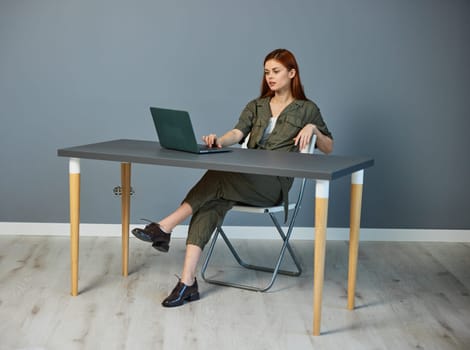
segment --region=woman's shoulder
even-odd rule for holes
[[[307,99],[303,100],[297,99],[299,100],[295,100],[293,108],[291,109],[293,112],[303,116],[314,116],[320,114],[320,110],[317,105],[316,103],[311,100]]]
[[[296,100],[296,104],[297,103],[302,107],[306,109],[313,110],[319,110],[319,108],[316,103],[309,99],[305,99],[307,100]]]
[[[269,98],[267,97],[263,97],[261,98],[257,98],[253,99],[246,104],[245,109],[246,110],[254,111],[259,109],[261,107],[265,106],[269,106]]]
[[[259,97],[250,101],[249,104],[262,105],[269,104],[270,98],[271,97]]]

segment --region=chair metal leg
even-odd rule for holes
[[[298,276],[300,275],[302,271],[300,263],[297,259],[297,258],[292,248],[289,243],[289,241],[293,228],[293,222],[289,225],[287,234],[285,235],[278,221],[275,216],[271,213],[270,214],[271,218],[275,225],[280,235],[284,242],[283,247],[281,253],[281,258],[283,256],[286,248],[288,249],[289,253],[295,264],[297,269],[297,272],[288,272],[290,271],[285,272],[281,272],[282,270],[278,271],[280,273],[292,276]]]
[[[277,220],[273,214],[270,215],[284,243],[283,244],[276,263],[275,267],[269,267],[250,264],[244,261],[233,246],[220,225],[217,227],[216,231],[209,247],[207,255],[201,271],[201,276],[206,282],[214,284],[239,288],[254,291],[264,292],[270,289],[276,280],[278,274],[293,276],[299,276],[302,271],[300,264],[289,243],[289,239],[294,225],[291,222],[286,235],[283,231]],[[272,278],[268,285],[262,288],[253,286],[240,284],[224,281],[207,278],[205,274],[219,235],[221,236],[237,262],[243,267],[254,270],[272,273]],[[297,270],[293,271],[280,269],[286,249],[288,250],[295,265]]]

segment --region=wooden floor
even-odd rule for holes
[[[347,242],[328,241],[326,264],[321,337],[312,337],[312,284],[313,246],[311,241],[292,241],[304,267],[302,277],[279,277],[271,292],[258,293],[206,284],[199,279],[201,300],[173,309],[161,308],[160,303],[177,282],[175,275],[180,272],[184,250],[184,241],[174,239],[168,254],[159,253],[143,242],[131,239],[130,274],[126,279],[120,275],[120,239],[83,237],[80,242],[80,276],[78,297],[70,297],[69,262],[69,239],[65,237],[0,236],[0,349],[297,349],[470,349],[470,243],[419,243],[361,242],[357,286],[357,308],[353,311],[346,310]],[[217,267],[209,271],[211,275],[225,273],[241,282],[267,282],[263,273],[244,273],[228,256],[221,245],[215,261]],[[266,259],[277,246],[271,241],[239,241],[241,252],[251,249],[253,260]]]

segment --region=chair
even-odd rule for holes
[[[299,276],[302,271],[300,264],[289,242],[298,212],[300,208],[307,179],[303,178],[301,181],[296,201],[289,203],[288,208],[289,212],[292,212],[289,219],[286,233],[285,234],[275,215],[277,213],[284,212],[284,204],[268,207],[257,207],[242,205],[236,205],[231,210],[238,212],[261,214],[269,215],[283,242],[277,261],[274,267],[270,267],[255,265],[246,262],[241,258],[224,231],[221,224],[217,226],[211,242],[209,246],[207,254],[201,270],[201,275],[204,281],[214,284],[244,289],[254,291],[264,292],[270,289],[274,283],[278,274],[293,276]],[[206,277],[206,270],[213,255],[215,246],[219,236],[221,237],[238,263],[243,267],[248,269],[272,273],[271,281],[264,287],[260,287],[219,280]],[[286,250],[288,251],[295,265],[296,270],[293,271],[280,269]],[[312,141],[300,152],[313,154],[315,147],[316,136],[313,134]],[[246,140],[242,147],[246,147]]]

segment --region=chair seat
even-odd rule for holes
[[[240,205],[235,205],[231,210],[240,212],[253,213],[275,213],[284,211],[284,206],[282,205],[266,207],[259,207]],[[295,208],[296,204],[297,203],[291,203],[287,206],[289,210],[293,210]]]

